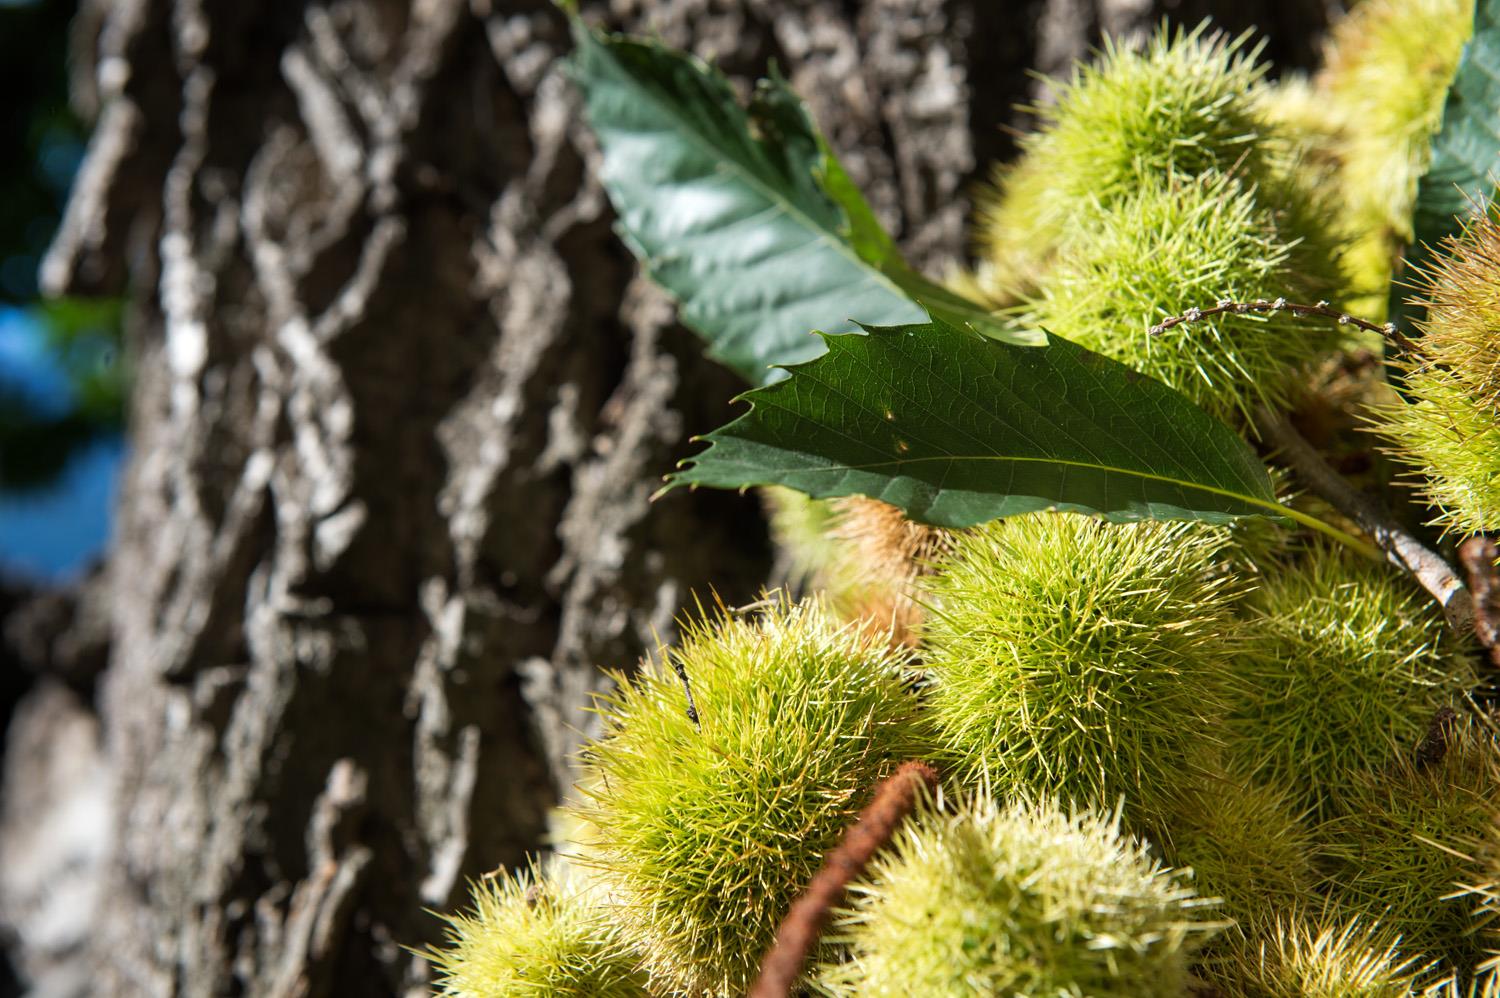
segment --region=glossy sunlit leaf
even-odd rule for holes
[[[940,320],[923,324],[867,329],[868,335],[828,337],[828,354],[796,367],[785,381],[746,393],[751,411],[706,437],[711,446],[670,479],[671,483],[733,488],[776,483],[819,497],[860,494],[890,502],[921,522],[956,528],[1047,507],[1103,514],[1111,519],[1186,518],[1220,522],[1242,515],[1282,513],[1263,465],[1241,438],[1179,393],[1102,356],[1052,336],[1045,347],[1022,347],[985,338]]]

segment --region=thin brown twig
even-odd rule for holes
[[[1299,316],[1313,316],[1331,319],[1340,325],[1350,325],[1383,335],[1403,350],[1414,355],[1420,355],[1420,349],[1416,343],[1402,333],[1394,323],[1376,324],[1333,308],[1328,301],[1320,301],[1311,305],[1289,301],[1284,298],[1241,301],[1221,299],[1214,306],[1190,308],[1182,314],[1168,318],[1149,328],[1149,335],[1158,336],[1177,326],[1222,314],[1246,314],[1252,312],[1272,312],[1284,311]]]
[[[1481,645],[1485,648],[1494,667],[1500,670],[1500,545],[1486,537],[1471,537],[1459,546],[1459,559],[1466,572],[1474,603],[1474,632]]]
[[[1262,438],[1276,449],[1284,460],[1310,489],[1359,526],[1386,555],[1389,561],[1411,574],[1440,604],[1451,627],[1460,635],[1469,633],[1474,623],[1474,600],[1466,586],[1446,560],[1415,537],[1375,500],[1357,490],[1331,467],[1283,414],[1262,405],[1255,413],[1255,425]]]
[[[850,882],[861,873],[872,857],[889,842],[897,827],[915,807],[920,787],[935,793],[938,781],[936,770],[925,762],[915,760],[906,762],[878,786],[871,803],[863,809],[803,893],[794,902],[778,928],[775,940],[762,959],[760,972],[747,998],[788,998],[833,907],[842,900]]]

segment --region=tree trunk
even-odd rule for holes
[[[135,381],[129,461],[106,575],[109,658],[93,701],[48,683],[22,705],[12,732],[0,842],[0,910],[39,994],[384,996],[422,991],[426,966],[404,948],[434,940],[439,923],[424,911],[461,902],[464,878],[519,861],[542,842],[548,810],[571,785],[570,757],[589,730],[588,696],[672,633],[674,617],[714,587],[730,602],[751,598],[768,573],[768,541],[753,498],[703,491],[647,500],[690,439],[729,417],[735,378],[708,362],[611,233],[609,207],[594,177],[594,149],[559,61],[569,48],[564,18],[545,0],[328,0],[324,3],[246,3],[235,0],[93,0],[78,19],[79,100],[98,111],[97,132],[43,277],[52,292],[128,292]],[[584,6],[586,17],[695,49],[741,79],[778,60],[910,254],[931,268],[961,256],[968,185],[1009,146],[1014,104],[1029,97],[1028,66],[1059,71],[1103,29],[1141,28],[1164,6],[1118,0],[804,0],[617,0]],[[1304,58],[1326,12],[1311,3],[1276,5],[1282,50]],[[46,904],[53,874],[77,880],[76,901],[62,916]],[[38,834],[83,819],[87,835]]]

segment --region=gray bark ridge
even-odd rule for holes
[[[131,259],[137,369],[132,448],[112,558],[113,650],[99,697],[116,813],[89,951],[97,994],[396,994],[420,985],[423,963],[402,948],[432,941],[440,926],[423,908],[453,906],[470,877],[538,848],[601,665],[629,666],[671,626],[689,591],[718,583],[749,593],[763,573],[764,535],[749,499],[704,494],[648,505],[651,488],[695,431],[709,428],[735,389],[644,289],[623,309],[634,267],[616,242],[558,62],[567,32],[549,7],[479,16],[463,3],[418,5],[124,5],[106,17],[100,43],[101,129],[46,275],[57,290],[108,281],[115,268],[97,257]]]
[[[696,434],[725,421],[736,381],[706,360],[612,235],[590,141],[559,63],[568,43],[562,16],[543,0],[347,0],[280,4],[208,0],[90,0],[79,23],[85,96],[99,107],[98,127],[43,277],[53,292],[128,292],[135,381],[129,460],[108,571],[110,664],[99,680],[96,771],[107,780],[86,930],[74,933],[92,993],[118,995],[380,996],[424,992],[425,962],[406,949],[436,940],[441,925],[423,910],[460,903],[466,878],[519,861],[542,842],[549,807],[568,790],[601,666],[628,668],[657,644],[695,592],[749,599],[769,567],[763,526],[751,498],[705,492],[647,498]],[[741,82],[776,57],[913,259],[930,267],[960,255],[967,184],[1009,141],[999,130],[1027,89],[1040,2],[1009,6],[977,0],[619,0],[584,13],[712,56]],[[35,820],[6,808],[0,838],[9,842]],[[24,939],[26,917],[0,893],[0,916]]]

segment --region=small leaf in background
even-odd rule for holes
[[[1293,513],[1278,506],[1266,471],[1244,440],[1169,387],[1055,336],[1042,348],[1019,347],[978,336],[940,320],[918,325],[867,329],[868,335],[828,337],[828,354],[794,369],[788,380],[745,394],[751,411],[706,437],[711,446],[670,478],[670,483],[732,488],[777,483],[818,497],[864,494],[899,507],[915,520],[955,528],[1049,507],[1102,514],[1111,519],[1182,518],[1221,522],[1243,515]]]
[[[683,321],[707,339],[710,354],[758,385],[782,376],[770,366],[807,361],[824,350],[813,329],[832,334],[857,332],[857,322],[893,324],[923,322],[928,315],[916,299],[932,299],[943,314],[1001,338],[1018,335],[980,309],[921,279],[907,268],[861,196],[823,144],[798,97],[778,78],[762,81],[748,112],[739,106],[724,76],[691,57],[649,42],[596,35],[575,19],[574,76],[584,93],[587,114],[604,154],[601,177],[618,214],[620,233],[654,279],[678,299]]]
[[[1419,181],[1413,220],[1414,239],[1391,292],[1390,315],[1410,333],[1413,321],[1422,319],[1421,310],[1403,303],[1417,274],[1430,268],[1442,238],[1459,234],[1464,220],[1493,196],[1500,167],[1500,0],[1477,0],[1475,11],[1474,33],[1466,47],[1446,99],[1441,128],[1433,140],[1430,169]]]

